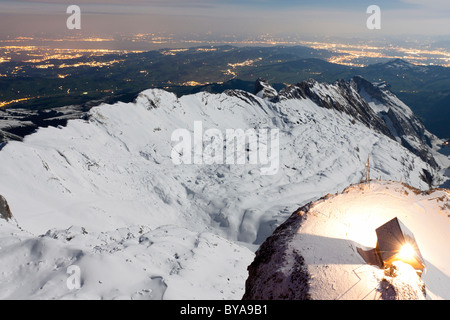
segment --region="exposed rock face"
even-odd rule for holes
[[[261,103],[255,98],[255,96],[245,91],[241,90],[225,90],[224,93],[225,94],[230,97],[234,97],[238,98],[242,100],[246,103],[251,105],[252,104],[262,107]]]
[[[309,98],[320,106],[329,109],[334,109],[338,111],[346,113],[354,117],[354,119],[360,121],[369,127],[374,129],[392,138],[393,138],[387,126],[376,114],[370,107],[366,101],[361,97],[353,87],[351,82],[347,82],[343,80],[339,80],[332,84],[319,83],[311,78],[310,80],[299,83],[294,86],[287,87],[280,92],[280,99],[303,98]]]
[[[305,300],[309,299],[309,285],[308,281],[309,277],[303,258],[289,243],[303,220],[302,217],[309,205],[297,210],[285,223],[278,227],[275,231],[261,246],[256,253],[256,257],[252,264],[248,267],[249,276],[246,282],[246,290],[242,300]],[[287,257],[293,257],[288,260]]]
[[[0,218],[2,218],[6,220],[12,219],[12,214],[10,210],[9,206],[5,198],[1,195],[0,196]]]
[[[6,131],[0,130],[0,151],[5,144],[6,146],[7,141],[22,141],[22,138],[16,135],[10,133]]]
[[[435,160],[431,155],[426,147],[431,147],[431,135],[420,121],[406,105],[396,98],[394,94],[387,89],[385,84],[375,85],[366,80],[358,76],[351,79],[351,84],[360,95],[367,101],[377,104],[383,104],[385,108],[377,112],[378,116],[384,121],[389,128],[390,134],[406,148],[434,167],[438,166]]]
[[[271,86],[267,80],[259,78],[255,83],[255,85],[254,94],[262,98],[268,99],[274,102],[278,101],[278,92]]]
[[[332,84],[320,83],[312,79],[286,87],[280,91],[278,96],[266,88],[271,86],[264,80],[258,80],[255,91],[259,89],[262,94],[272,97],[276,97],[276,100],[303,99],[310,99],[322,108],[333,109],[351,115],[354,119],[400,143],[434,168],[438,167],[437,163],[429,151],[433,137],[411,110],[392,93],[385,84],[376,85],[359,76],[355,76],[350,81],[338,80]]]

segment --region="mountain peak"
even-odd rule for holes
[[[271,86],[267,80],[262,78],[258,78],[255,83],[254,95],[259,96],[259,97],[271,100],[272,99],[276,99],[278,96],[278,92]]]
[[[390,63],[394,64],[392,63],[407,65],[411,65],[413,64],[409,62],[400,58],[397,58],[389,62],[388,61],[388,65]]]
[[[420,67],[418,66],[405,60],[398,58],[397,59],[390,61],[384,64],[389,68],[393,68],[396,69],[405,70]]]
[[[244,299],[301,299],[326,300],[380,299],[384,300],[440,298],[446,295],[442,281],[449,284],[450,278],[442,275],[442,269],[448,256],[448,250],[442,251],[442,241],[436,235],[445,236],[448,231],[447,216],[442,214],[442,201],[448,204],[449,200],[444,189],[435,190],[424,193],[403,183],[383,181],[378,181],[367,184],[352,185],[336,195],[329,194],[296,210],[259,248],[253,262],[248,268],[249,272]],[[422,278],[410,264],[398,265],[386,272],[383,266],[379,266],[364,257],[366,253],[371,252],[377,245],[376,229],[401,213],[408,207],[408,215],[402,215],[402,221],[417,238],[419,247],[426,250],[428,269]],[[405,274],[411,275],[407,280]]]

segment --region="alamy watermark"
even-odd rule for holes
[[[377,29],[377,30],[381,29],[381,10],[379,6],[375,5],[371,5],[367,8],[366,12],[367,14],[371,14],[368,18],[366,22],[366,25],[369,30],[373,30]]]
[[[70,290],[74,290],[82,288],[81,287],[81,270],[79,266],[75,265],[72,265],[67,268],[67,274],[69,274],[69,276],[66,281],[67,288]]]
[[[213,128],[203,131],[203,125],[201,121],[194,121],[194,128],[193,135],[188,129],[176,129],[171,136],[171,141],[177,143],[173,146],[171,154],[172,162],[176,165],[184,164],[209,165],[213,164],[240,165],[248,164],[261,166],[260,171],[261,175],[274,175],[278,172],[279,166],[279,129],[259,129],[258,131],[254,129],[226,129],[224,133],[218,129]]]
[[[71,5],[67,7],[66,13],[70,15],[66,21],[66,25],[69,30],[77,29],[81,29],[81,8],[77,5]],[[381,8],[377,5],[370,5],[366,11],[367,14],[371,14],[366,21],[366,25],[369,30],[381,29]]]
[[[81,10],[79,6],[77,5],[71,5],[67,7],[66,13],[71,15],[67,18],[66,25],[69,30],[77,29],[81,29]]]

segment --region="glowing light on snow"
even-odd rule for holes
[[[395,269],[393,276],[395,277],[393,280],[397,288],[401,290],[408,290],[411,294],[415,292],[418,297],[421,297],[423,293],[423,283],[420,279],[420,277],[412,266],[402,261],[394,261],[393,265]]]
[[[397,256],[398,259],[403,261],[406,262],[414,260],[416,255],[414,248],[409,243],[405,243],[407,244],[403,245],[399,252]]]

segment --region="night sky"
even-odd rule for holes
[[[130,33],[150,33],[154,32],[189,33],[211,32],[224,34],[229,33],[283,33],[338,36],[343,35],[366,35],[370,37],[373,33],[366,26],[366,20],[371,15],[366,12],[368,5],[378,5],[381,9],[381,30],[375,31],[382,35],[416,34],[435,35],[450,34],[450,1],[446,0],[316,0],[242,0],[130,0],[126,1],[112,0],[71,0],[67,1],[57,0],[40,1],[36,0],[21,1],[11,0],[0,0],[0,33],[14,35],[41,33],[50,35],[65,32],[68,15],[65,10],[69,5],[76,4],[82,9],[82,31],[88,34]]]

